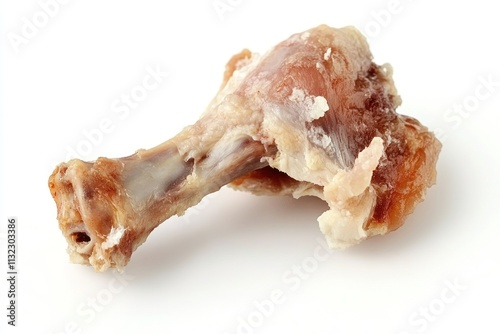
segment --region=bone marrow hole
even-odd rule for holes
[[[72,239],[77,243],[87,243],[91,241],[91,239],[89,235],[87,233],[83,232],[76,232],[72,234]]]

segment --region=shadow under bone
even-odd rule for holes
[[[212,251],[221,245],[234,248],[227,250],[229,258],[238,255],[244,256],[248,254],[248,259],[263,252],[276,253],[276,244],[287,244],[286,240],[291,240],[289,245],[291,253],[297,248],[295,242],[306,235],[312,230],[319,230],[316,218],[327,209],[327,205],[317,198],[305,197],[297,200],[290,197],[279,197],[257,196],[241,192],[236,192],[230,189],[224,189],[221,194],[211,196],[208,203],[196,213],[189,217],[189,222],[183,221],[183,217],[173,217],[166,221],[156,230],[152,232],[153,236],[133,254],[129,267],[135,271],[139,271],[143,275],[149,275],[156,272],[167,272],[185,264],[192,257],[196,257],[205,251]],[[166,228],[161,228],[165,224],[177,224]]]

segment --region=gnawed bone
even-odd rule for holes
[[[124,268],[134,250],[145,241],[151,231],[172,215],[181,215],[208,194],[216,191],[226,184],[258,194],[303,196],[310,195],[319,197],[328,203],[330,209],[319,217],[320,228],[331,247],[343,248],[360,242],[368,237],[397,229],[425,194],[426,188],[434,183],[436,162],[441,144],[417,120],[394,112],[400,101],[393,83],[389,65],[378,66],[373,63],[365,39],[353,28],[334,29],[324,25],[295,35],[276,46],[264,56],[255,55],[246,50],[232,58],[228,64],[222,87],[200,119],[163,144],[148,150],[140,150],[131,156],[117,159],[98,158],[94,163],[74,160],[58,165],[50,177],[49,186],[57,207],[59,225],[68,242],[68,251],[73,262],[90,264],[99,272],[111,267]]]

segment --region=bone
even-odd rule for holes
[[[237,189],[268,195],[315,196],[327,202],[329,209],[318,217],[319,226],[331,247],[342,248],[349,247],[375,235],[382,235],[401,227],[405,218],[425,196],[426,189],[434,184],[436,176],[435,166],[441,145],[430,131],[413,118],[395,113],[401,101],[392,80],[391,66],[374,64],[365,39],[352,27],[336,29],[323,25],[305,32],[293,35],[262,56],[244,50],[229,61],[221,88],[198,121],[167,141],[151,149],[138,151],[130,156],[116,159],[100,158],[90,163],[75,159],[58,165],[49,179],[49,188],[56,203],[59,225],[68,243],[68,252],[72,262],[90,264],[99,272],[112,268],[123,269],[130,260],[132,254],[158,225],[173,215],[181,215],[205,196],[228,184]]]
[[[173,215],[181,215],[190,207],[197,204],[204,196],[219,189],[234,179],[268,164],[261,159],[267,154],[262,144],[243,134],[239,137],[229,141],[221,141],[220,137],[206,137],[208,144],[194,156],[180,155],[178,147],[183,145],[182,138],[190,138],[198,130],[206,128],[203,124],[198,124],[186,129],[176,137],[152,149],[139,151],[131,156],[115,159],[100,158],[91,164],[77,159],[59,165],[50,177],[49,186],[58,207],[58,217],[61,229],[68,242],[68,251],[73,262],[91,264],[99,271],[103,271],[110,267],[123,268],[128,262],[132,253],[159,224]]]

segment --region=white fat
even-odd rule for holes
[[[309,122],[323,117],[326,112],[329,108],[327,101],[323,96],[313,96],[309,95],[301,89],[293,87],[292,93],[289,97],[289,100],[298,103],[299,107],[303,108],[307,111],[305,114],[305,120]]]
[[[110,248],[116,245],[118,245],[126,229],[122,226],[120,226],[116,228],[112,227],[108,235],[106,241],[101,244],[102,250],[105,250]]]
[[[328,48],[324,55],[324,60],[326,61],[330,58],[331,52],[331,48]]]
[[[318,96],[314,97],[314,102],[312,106],[311,113],[312,120],[313,119],[318,119],[324,116],[324,115],[329,109],[329,107],[326,99],[322,96]]]
[[[347,171],[341,170],[336,174],[328,185],[324,187],[324,196],[331,209],[321,215],[318,219],[321,231],[325,234],[327,240],[330,246],[336,248],[345,248],[352,245],[357,244],[372,234],[372,232],[365,230],[365,225],[371,215],[376,202],[376,193],[370,185],[373,172],[378,165],[384,151],[383,140],[377,137],[372,140],[369,146],[359,153],[351,170]],[[377,234],[385,233],[385,231],[377,231]]]
[[[376,136],[372,141],[369,146],[359,153],[351,170],[347,171],[343,170],[336,175],[328,186],[331,193],[330,200],[337,202],[344,202],[351,198],[362,194],[365,189],[370,186],[372,174],[375,169],[378,165],[381,158],[384,152],[383,140]]]
[[[331,209],[323,213],[318,219],[320,229],[325,236],[330,247],[343,249],[344,248],[357,244],[368,237],[368,234],[363,227],[367,219],[371,214],[372,205],[362,205],[354,215],[351,211],[344,209]],[[372,203],[374,196],[369,196],[363,200],[365,202]]]

